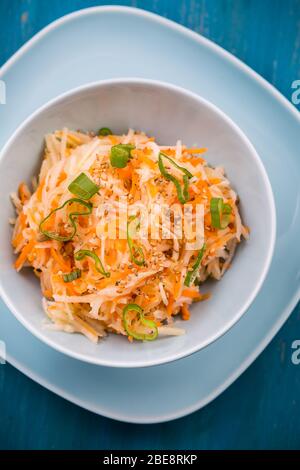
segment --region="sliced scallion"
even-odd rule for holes
[[[196,260],[192,267],[192,269],[188,271],[184,282],[184,285],[188,287],[192,284],[193,284],[195,280],[198,273],[201,262],[202,259],[206,248],[206,246],[204,243],[203,245],[197,256]]]
[[[98,134],[99,136],[103,136],[103,137],[105,136],[112,135],[112,131],[107,127],[101,127],[103,128],[99,129]]]
[[[106,277],[110,277],[110,273],[106,271],[105,270],[103,265],[100,259],[96,253],[89,250],[78,250],[74,255],[75,260],[76,260],[80,261],[86,257],[88,257],[92,258],[95,262],[95,266],[97,271]]]
[[[139,221],[136,221],[136,216],[131,216],[127,224],[127,241],[129,248],[131,256],[131,259],[136,265],[141,266],[145,264],[145,259],[144,254],[142,248],[138,246],[133,242],[132,232],[133,226],[134,221],[137,229],[139,226]]]
[[[210,202],[210,209],[212,225],[214,228],[221,229],[225,229],[228,225],[230,221],[231,207],[229,204],[224,203],[223,198],[212,198]]]
[[[128,144],[118,144],[111,147],[110,160],[112,166],[118,168],[125,168],[131,156],[131,152],[135,147],[134,145]]]
[[[68,187],[69,191],[76,196],[82,199],[87,200],[91,198],[98,192],[99,188],[99,186],[94,183],[85,173],[81,173],[78,177],[73,180]]]
[[[189,194],[188,190],[189,184],[189,179],[194,176],[185,168],[180,166],[164,153],[160,151],[158,160],[158,164],[161,174],[169,181],[173,182],[176,188],[178,198],[181,203],[184,204],[189,200]],[[169,173],[165,167],[163,162],[163,158],[167,159],[171,164],[183,173],[183,189],[180,183],[176,177]]]
[[[131,303],[124,307],[123,312],[123,321],[124,327],[128,335],[135,339],[140,340],[152,341],[156,339],[158,335],[158,330],[155,322],[151,320],[146,319],[143,314],[143,310],[138,304]],[[132,320],[138,320],[137,321],[137,326],[139,322],[143,326],[150,329],[152,333],[140,332],[137,328],[133,328],[132,324]],[[133,311],[137,313],[136,319],[134,317],[130,322],[129,312]]]
[[[76,269],[68,273],[63,275],[63,278],[64,282],[71,282],[81,277],[81,271],[80,269]]]
[[[75,235],[77,231],[77,227],[75,221],[78,216],[87,216],[91,214],[93,207],[92,203],[84,201],[84,200],[76,198],[69,199],[62,205],[50,212],[40,223],[39,228],[40,232],[48,238],[53,239],[57,241],[65,242],[71,240]],[[67,236],[62,236],[56,233],[48,231],[43,228],[44,225],[51,216],[58,211],[62,209],[67,205],[71,204],[74,203],[79,204],[85,207],[88,210],[83,212],[75,211],[70,213],[68,218],[72,229],[71,233]]]

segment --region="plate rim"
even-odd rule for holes
[[[182,410],[154,417],[133,417],[129,415],[120,415],[120,413],[108,412],[105,410],[100,410],[98,406],[94,406],[78,397],[67,392],[63,389],[53,384],[48,380],[43,378],[38,374],[34,373],[28,368],[20,364],[20,362],[7,354],[7,362],[31,379],[48,390],[60,397],[67,400],[76,405],[86,410],[94,413],[100,416],[122,422],[133,424],[158,424],[173,421],[187,416],[195,412],[200,410],[213,401],[218,397],[238,379],[257,358],[278,332],[282,325],[283,325],[298,302],[294,303],[291,301],[284,311],[285,318],[280,317],[273,327],[265,337],[247,358],[241,363],[239,367],[234,370],[230,376],[225,380],[209,394],[205,397],[191,405],[181,409]]]
[[[200,34],[174,21],[157,14],[141,8],[125,6],[111,5],[105,5],[103,6],[97,6],[80,9],[67,14],[60,17],[48,24],[35,34],[12,55],[0,68],[0,79],[4,74],[17,60],[21,56],[43,37],[56,28],[78,17],[100,12],[122,12],[126,14],[133,14],[137,16],[146,17],[188,36],[200,43],[204,44],[209,48],[214,50],[218,55],[223,57],[234,63],[237,67],[251,75],[254,79],[260,82],[264,88],[270,92],[286,106],[300,122],[300,113],[290,101],[273,85],[240,59],[216,43]]]
[[[207,47],[236,66],[262,85],[265,90],[273,95],[294,118],[300,123],[300,113],[287,98],[282,95],[274,86],[243,62],[232,54],[203,36],[173,21],[151,12],[133,7],[117,6],[96,6],[75,11],[61,17],[48,24],[38,32],[14,53],[0,68],[0,78],[4,75],[15,62],[28,50],[44,36],[61,25],[70,21],[77,17],[102,12],[120,12],[146,17],[154,22],[159,23],[186,36]],[[143,424],[159,423],[169,421],[180,418],[202,408],[212,401],[231,385],[253,362],[275,336],[296,306],[300,298],[300,285],[299,288],[276,321],[273,326],[248,357],[228,377],[223,383],[207,396],[194,404],[179,411],[155,418],[138,418],[116,415],[112,413],[107,413],[93,407],[62,391],[56,386],[51,384],[46,380],[39,377],[39,374],[33,373],[8,354],[7,361],[27,376],[54,393],[88,410],[100,415],[119,421]]]

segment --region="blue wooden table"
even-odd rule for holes
[[[293,365],[291,359],[293,340],[300,339],[300,307],[299,304],[286,324],[260,357],[231,387],[205,409],[174,422],[157,425],[132,425],[120,423],[94,415],[56,396],[30,380],[9,365],[0,365],[0,449],[7,449],[167,449],[235,449],[246,448],[257,449],[300,448],[300,366]],[[272,83],[290,100],[292,92],[291,85],[293,81],[300,78],[300,0],[116,0],[107,3],[140,7],[170,18],[204,35],[233,53]],[[87,0],[0,0],[0,66],[4,63],[19,47],[44,26],[58,17],[81,8],[103,4],[107,2]]]

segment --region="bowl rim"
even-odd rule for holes
[[[100,356],[92,357],[87,354],[74,351],[67,347],[57,343],[54,336],[50,338],[44,334],[42,330],[32,325],[15,305],[2,285],[2,278],[0,272],[0,295],[7,306],[21,324],[31,333],[41,341],[56,350],[68,356],[94,365],[119,368],[138,368],[155,366],[170,363],[188,356],[205,348],[221,337],[235,325],[247,311],[257,296],[265,280],[270,267],[274,251],[276,238],[276,207],[272,187],[265,168],[253,144],[237,124],[223,111],[210,101],[195,93],[183,87],[164,81],[144,78],[130,77],[121,77],[89,82],[62,93],[48,101],[31,113],[14,131],[0,151],[0,165],[6,153],[27,125],[31,123],[37,117],[55,105],[81,93],[91,91],[95,89],[112,85],[144,85],[172,91],[203,105],[211,110],[227,123],[243,142],[248,149],[260,172],[266,193],[270,218],[269,235],[270,241],[262,270],[248,296],[231,320],[227,323],[214,334],[210,336],[198,346],[186,347],[180,352],[171,352],[162,359],[146,359],[139,361],[126,362],[104,359]]]

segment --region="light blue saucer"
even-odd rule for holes
[[[254,144],[264,163],[273,188],[277,210],[277,239],[274,258],[269,274],[260,293],[250,309],[229,332],[213,344],[196,354],[171,364],[144,369],[121,370],[89,365],[62,355],[42,343],[24,329],[1,302],[0,339],[6,342],[8,359],[13,365],[39,383],[79,405],[100,414],[124,421],[146,423],[170,420],[187,414],[205,405],[219,394],[245,370],[274,336],[299,300],[300,288],[300,252],[298,239],[300,231],[300,165],[299,150],[300,116],[297,110],[265,81],[226,52],[205,39],[180,26],[149,13],[133,9],[118,7],[100,7],[75,13],[50,25],[23,47],[2,69],[0,77],[7,85],[7,104],[0,107],[0,146],[4,143],[15,129],[34,109],[62,92],[79,85],[104,78],[134,76],[168,81],[194,91],[217,105],[238,124]]]

